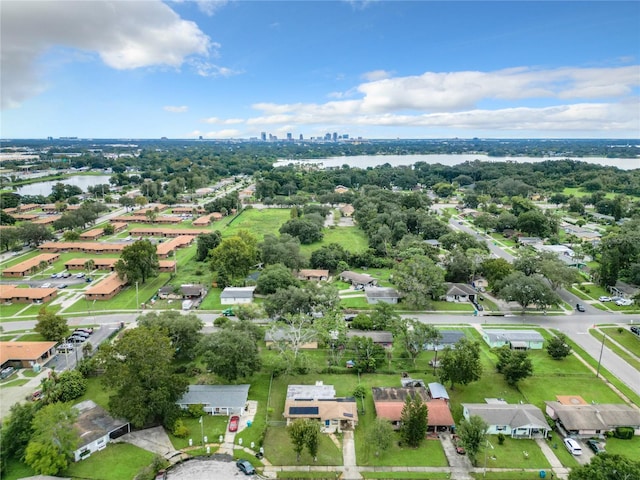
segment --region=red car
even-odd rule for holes
[[[235,432],[238,430],[239,422],[239,416],[233,416],[230,418],[229,427],[229,432]]]

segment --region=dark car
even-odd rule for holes
[[[603,453],[605,453],[605,449],[601,447],[600,443],[597,441],[592,439],[587,441],[587,444],[592,451],[596,454]]]
[[[577,303],[579,304],[576,304],[576,310],[580,312],[585,312],[585,307],[581,304]]]
[[[90,335],[89,333],[85,331],[80,329],[77,329],[73,331],[72,335],[75,336],[79,336],[85,338],[85,339],[89,337]]]
[[[90,335],[94,332],[93,328],[89,327],[81,327],[83,328],[78,328],[74,331],[77,332],[83,332],[89,335]]]
[[[249,461],[240,459],[236,461],[236,465],[239,469],[241,471],[246,475],[252,475],[256,473],[256,471],[252,464]]]

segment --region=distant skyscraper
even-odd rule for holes
[[[331,139],[331,135],[330,133],[326,133],[324,138],[325,140],[330,141]]]
[[[286,135],[286,137],[288,141],[292,141],[292,133],[288,132]]]
[[[334,132],[332,138],[333,141],[336,142],[338,138],[338,136],[337,132]]]
[[[261,132],[261,139],[262,141],[266,141],[267,137],[267,136],[266,132]]]
[[[299,140],[302,141],[303,139],[303,134],[300,134],[299,136]]]

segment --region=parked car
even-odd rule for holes
[[[612,298],[608,296],[600,296],[599,299],[600,302],[608,302],[612,301]]]
[[[452,437],[452,441],[457,453],[461,455],[465,455],[466,453],[465,449],[464,448],[460,443],[460,439],[457,435],[453,435]]]
[[[68,272],[64,272],[61,274],[62,278],[66,278],[70,277],[70,273]]]
[[[78,328],[74,331],[78,332],[82,332],[86,333],[90,335],[94,332],[93,328],[87,327],[80,327],[82,328]]]
[[[4,379],[7,378],[13,374],[15,370],[15,368],[11,366],[10,366],[0,371],[0,379]]]
[[[86,339],[87,338],[91,335],[83,330],[77,329],[73,331],[72,335],[75,336],[80,336]]]
[[[78,273],[75,275],[77,279],[78,278],[83,278],[85,275],[85,273],[81,272],[79,273]]]
[[[92,278],[90,277],[88,277],[84,280],[88,283],[92,282]]]
[[[237,432],[239,424],[239,416],[233,416],[230,418],[229,427],[229,432]]]
[[[227,316],[233,316],[234,314],[233,310],[232,308],[228,308],[222,311],[222,315]]]
[[[54,273],[50,275],[50,278],[54,279],[58,278],[58,274],[56,273]]]
[[[64,284],[61,284],[57,285],[57,288],[60,289],[64,289],[68,287],[68,285],[63,283]]]
[[[615,302],[615,304],[618,306],[629,306],[633,305],[634,301],[629,299],[620,299]]]
[[[85,337],[78,335],[72,335],[66,340],[70,343],[82,343],[87,340],[86,339]]]
[[[577,305],[576,303],[576,310],[580,312],[584,312],[586,311],[584,306],[582,304],[578,303]]]
[[[582,450],[578,442],[575,440],[571,438],[565,438],[564,441],[565,446],[569,452],[573,455],[577,456],[582,455]]]
[[[48,282],[47,282],[43,284],[42,283],[41,288],[51,288],[52,286],[52,284]]]
[[[242,472],[246,475],[252,475],[256,473],[256,471],[252,464],[249,461],[240,459],[236,461],[236,465],[239,469]]]
[[[74,348],[73,344],[69,343],[62,343],[64,344],[60,344],[56,349],[59,353],[64,353],[69,352],[74,350]]]
[[[602,453],[606,453],[604,448],[603,448],[597,440],[595,440],[591,439],[587,441],[587,444],[592,451],[596,454]]]

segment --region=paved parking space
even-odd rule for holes
[[[193,459],[185,462],[170,469],[167,476],[167,480],[226,480],[236,478],[252,479],[258,477],[254,475],[247,476],[240,472],[236,466],[231,456],[227,455],[215,455],[208,459]]]

